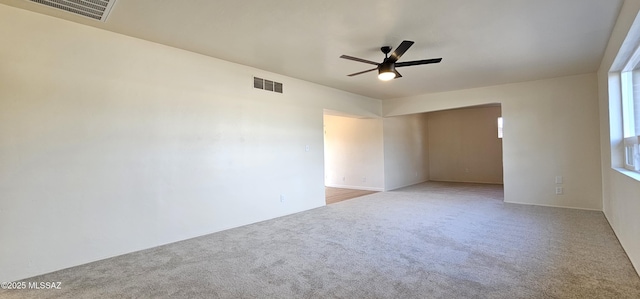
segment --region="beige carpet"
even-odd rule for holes
[[[24,281],[61,281],[62,290],[0,291],[1,298],[455,298],[640,298],[640,280],[601,212],[519,205],[503,203],[501,186],[442,183],[426,183],[391,192],[382,192],[263,222],[27,279]]]

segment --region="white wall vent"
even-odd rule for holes
[[[108,15],[116,0],[27,0],[29,1],[55,8],[79,15],[85,17],[105,22]]]
[[[254,77],[254,88],[261,89],[269,91],[271,91],[279,93],[283,93],[283,84],[281,83],[270,80],[265,79],[256,77]]]

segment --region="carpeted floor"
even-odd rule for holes
[[[25,281],[61,281],[61,290],[0,291],[1,298],[365,298],[640,298],[640,280],[601,212],[509,204],[502,202],[502,186],[446,183],[425,183],[391,192],[382,192],[263,222],[31,278]]]

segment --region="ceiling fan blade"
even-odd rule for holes
[[[341,55],[340,58],[356,61],[364,63],[372,64],[377,66],[379,63],[363,59],[346,55]]]
[[[394,71],[396,75],[397,76],[393,79],[397,79],[402,77],[402,75],[396,70],[394,70]]]
[[[437,58],[433,59],[429,59],[412,61],[396,63],[395,66],[396,67],[401,67],[417,65],[429,64],[440,63],[442,59],[443,58]]]
[[[391,52],[389,59],[395,62],[396,61],[415,43],[411,41],[404,40],[395,50],[392,54]]]
[[[348,76],[354,76],[358,75],[372,71],[376,70],[379,68],[375,68],[371,69],[355,73],[347,75]]]

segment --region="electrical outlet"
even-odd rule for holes
[[[563,177],[561,176],[556,176],[555,179],[555,183],[558,184],[563,184]]]
[[[305,147],[305,152],[309,152],[310,148],[309,144],[308,146],[307,144]]]
[[[363,176],[362,181],[364,184],[367,180],[367,178],[365,177],[364,178]]]
[[[283,203],[284,203],[285,200],[285,196],[284,195],[280,195],[280,202]]]
[[[555,190],[555,194],[558,195],[562,195],[564,191],[563,188],[564,187],[556,187]]]

